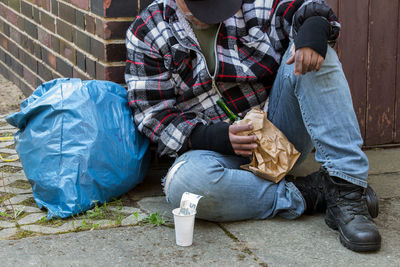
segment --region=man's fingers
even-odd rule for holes
[[[306,52],[303,52],[302,50],[303,56],[303,61],[302,68],[302,72],[301,72],[303,75],[307,73],[308,72],[311,61],[311,54]]]
[[[308,67],[307,72],[309,72],[314,71],[317,64],[319,54],[318,56],[318,54],[313,52],[313,53],[310,54],[310,63]]]
[[[294,63],[295,61],[295,55],[292,54],[287,61],[286,64],[290,65]]]
[[[295,46],[293,43],[290,49],[290,56],[286,63],[286,64],[290,65],[294,63],[295,61]]]
[[[252,151],[244,150],[234,150],[235,154],[239,155],[240,156],[248,157],[252,156]]]
[[[250,144],[256,141],[256,136],[242,136],[231,134],[230,136],[230,140],[232,144],[232,146],[236,144]]]
[[[317,62],[315,69],[316,72],[319,71],[322,66],[323,62],[324,62],[324,58],[321,56],[319,56]]]
[[[252,130],[253,128],[254,127],[250,124],[248,124],[242,125],[234,124],[229,126],[229,132],[233,134],[236,134],[240,132]]]
[[[300,75],[302,73],[303,57],[303,52],[302,54],[301,50],[297,50],[299,51],[296,51],[295,56],[295,67],[294,71],[296,76]]]
[[[232,143],[232,148],[235,150],[249,150],[251,151],[257,148],[257,144],[253,143],[247,144],[249,143],[243,144],[234,143],[233,145]]]

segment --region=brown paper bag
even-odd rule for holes
[[[283,133],[268,120],[265,112],[258,108],[254,108],[241,120],[234,123],[237,124],[253,124],[253,130],[241,133],[241,135],[256,135],[258,146],[253,153],[251,163],[246,165],[242,165],[241,168],[252,172],[259,177],[278,183],[293,167],[300,155],[300,154],[288,140]]]

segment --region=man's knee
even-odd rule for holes
[[[190,151],[179,157],[172,167],[170,169],[164,179],[164,192],[168,202],[175,206],[179,206],[181,197],[184,192],[190,192],[196,194],[213,198],[212,195],[216,188],[215,185],[223,178],[224,168],[214,156],[206,151],[203,152],[199,151]]]

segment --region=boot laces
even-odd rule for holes
[[[363,215],[368,217],[370,216],[368,210],[368,208],[366,204],[366,198],[364,193],[359,191],[364,190],[359,188],[358,188],[354,188],[350,190],[339,190],[338,195],[336,202],[336,205],[345,211],[350,215],[350,214],[354,216],[357,215]]]

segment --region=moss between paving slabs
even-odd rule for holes
[[[10,193],[0,192],[0,203],[3,203],[4,201],[9,199],[15,196],[15,194]]]
[[[2,132],[1,134],[0,132],[0,137],[7,137],[14,136],[14,133],[8,132]]]
[[[16,180],[16,181],[8,185],[8,186],[17,188],[22,189],[30,189],[31,187],[30,183],[28,181],[24,180]]]
[[[27,212],[26,214],[23,210],[9,209],[4,212],[0,212],[0,220],[5,221],[7,221],[12,222],[12,221],[17,223],[17,221],[23,218],[29,214]]]
[[[7,153],[2,152],[1,154],[0,152],[0,156],[3,158],[7,158],[13,156],[13,154]]]
[[[26,199],[20,203],[19,204],[24,206],[37,207],[37,205],[33,197],[30,197]]]
[[[7,165],[5,165],[0,167],[0,174],[1,172],[8,173],[15,173],[20,171],[23,169],[20,167],[13,166]]]
[[[15,143],[14,143],[10,145],[5,147],[5,148],[10,149],[16,150],[15,149],[15,145],[16,147]]]
[[[48,227],[52,227],[57,228],[61,226],[69,220],[67,219],[60,219],[58,218],[49,220],[48,221],[46,216],[43,216],[38,222],[38,224],[44,226]]]
[[[4,127],[9,126],[11,125],[9,124],[5,121],[0,121],[0,127]]]
[[[17,233],[14,235],[8,238],[10,240],[15,240],[24,238],[29,237],[38,236],[42,235],[40,233],[36,233],[31,231],[19,229]]]

